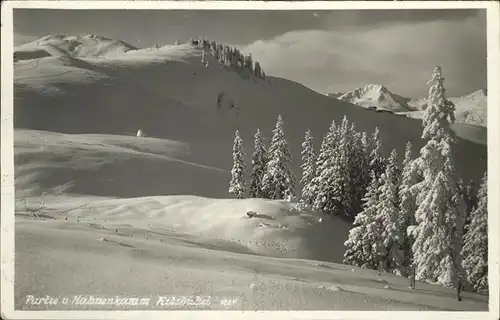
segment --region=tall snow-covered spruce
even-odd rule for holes
[[[243,199],[246,191],[245,174],[244,151],[243,147],[243,143],[238,130],[236,130],[233,146],[233,166],[231,172],[231,177],[229,189],[229,193],[235,195],[239,199]]]
[[[467,277],[467,281],[476,291],[483,292],[488,292],[488,236],[487,183],[487,173],[485,173],[482,182],[481,186],[478,192],[478,205],[472,213],[470,223],[466,229],[464,245],[462,251],[463,260],[462,264]]]
[[[430,87],[427,107],[422,121],[424,127],[422,137],[428,141],[421,151],[419,162],[423,177],[423,181],[418,183],[419,193],[417,197],[416,226],[409,228],[414,241],[412,248],[417,280],[429,280],[436,281],[446,286],[460,288],[461,284],[460,280],[463,276],[461,265],[461,254],[463,223],[465,211],[465,204],[459,192],[457,185],[457,178],[452,155],[452,147],[455,140],[449,121],[454,121],[454,105],[446,99],[442,76],[440,67],[436,67],[429,83]]]
[[[269,160],[266,165],[266,171],[263,178],[263,190],[269,199],[283,199],[290,200],[295,197],[295,177],[291,167],[292,159],[290,151],[284,133],[284,128],[283,117],[279,115],[273,134],[269,150]]]
[[[249,196],[252,198],[266,198],[265,194],[262,189],[263,177],[266,169],[267,157],[267,151],[265,145],[264,140],[261,133],[259,128],[254,136],[254,151],[252,155],[252,170],[250,178],[250,185]]]
[[[301,154],[302,158],[302,163],[301,167],[302,171],[302,175],[300,183],[303,185],[302,190],[301,201],[307,205],[311,205],[313,200],[312,195],[308,193],[308,188],[315,175],[316,165],[316,154],[314,148],[314,139],[310,130],[308,130],[305,135],[305,139],[302,145],[302,150]]]

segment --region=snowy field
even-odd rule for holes
[[[339,220],[318,222],[317,217],[288,211],[292,205],[276,201],[256,200],[241,201],[172,196],[130,199],[115,199],[56,197],[45,199],[44,208],[39,210],[40,218],[34,219],[27,216],[19,209],[16,220],[16,271],[15,302],[16,308],[28,310],[42,309],[53,310],[64,309],[65,305],[45,306],[26,304],[26,295],[62,297],[73,297],[77,295],[100,297],[128,296],[151,297],[149,307],[140,306],[135,309],[168,309],[174,307],[158,305],[159,296],[212,296],[212,303],[204,309],[263,310],[451,310],[487,311],[487,296],[467,292],[463,301],[458,303],[455,291],[435,285],[418,283],[415,290],[409,289],[407,279],[371,270],[361,269],[321,260],[338,260],[343,254],[343,246],[329,248],[314,242],[314,238],[339,243],[346,235],[347,225]],[[261,213],[263,217],[249,218],[242,213],[249,209]],[[220,300],[233,298],[232,305],[221,305]],[[41,205],[34,200],[26,206],[39,209]],[[95,309],[119,309],[115,306],[96,306]],[[70,305],[70,309],[85,309],[89,306]]]
[[[58,37],[48,37],[17,49],[19,61],[15,62],[15,165],[16,211],[15,308],[26,310],[90,309],[89,305],[35,305],[27,303],[27,295],[70,297],[77,295],[151,297],[151,304],[136,309],[163,309],[171,307],[156,304],[159,296],[212,296],[212,301],[205,309],[262,310],[396,310],[488,311],[488,295],[465,292],[463,301],[457,302],[455,291],[434,284],[420,283],[412,291],[406,278],[341,264],[351,223],[338,218],[324,218],[319,213],[300,211],[294,202],[258,199],[230,200],[227,191],[230,176],[232,139],[236,128],[241,130],[248,161],[252,148],[252,136],[259,127],[269,137],[278,113],[284,114],[286,132],[294,159],[300,159],[300,146],[306,129],[311,128],[318,145],[332,120],[340,121],[345,114],[361,130],[371,133],[378,126],[386,154],[395,147],[402,154],[406,143],[411,140],[416,154],[421,146],[421,121],[391,114],[380,114],[326,97],[292,81],[276,78],[246,79],[221,67],[212,57],[208,57],[208,67],[202,64],[200,49],[187,44],[137,50],[122,43],[87,36],[84,48],[65,47]],[[458,125],[453,128],[458,133],[457,168],[465,179],[479,180],[486,167],[486,137],[484,128],[463,129]],[[143,129],[147,137],[135,137],[138,128]],[[114,306],[92,306],[96,309],[120,309]],[[246,216],[249,210],[258,213],[253,217]],[[294,170],[298,173],[300,162],[296,160]]]

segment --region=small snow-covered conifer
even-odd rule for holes
[[[248,70],[250,74],[253,74],[254,70],[253,69],[253,62],[251,54],[247,55],[249,56],[245,56],[244,67]]]
[[[262,78],[262,70],[259,62],[257,61],[255,61],[254,64],[254,75],[258,78]]]
[[[230,182],[229,193],[233,194],[239,199],[243,199],[246,190],[245,181],[245,171],[244,156],[243,143],[238,130],[237,130],[235,134],[234,142],[233,147],[233,167],[231,171],[231,178]]]

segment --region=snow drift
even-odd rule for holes
[[[321,219],[321,214],[303,212],[297,209],[294,203],[261,199],[234,200],[230,199],[212,199],[193,196],[172,196],[119,199],[96,197],[81,197],[45,196],[43,200],[43,208],[37,200],[19,201],[17,208],[18,214],[25,214],[30,210],[39,210],[40,214],[46,213],[57,219],[70,219],[74,221],[78,218],[80,223],[98,223],[104,228],[123,233],[126,229],[128,235],[139,232],[149,234],[149,237],[171,234],[182,235],[197,239],[191,243],[196,246],[231,252],[256,254],[268,256],[342,262],[344,250],[342,246],[324,246],[324,243],[343,243],[347,238],[350,224],[338,218]],[[248,211],[256,212],[255,216],[251,218],[246,215]]]

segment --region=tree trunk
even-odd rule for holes
[[[413,255],[412,248],[413,244],[413,240],[410,236],[409,242],[409,246],[410,262],[411,260],[410,267],[410,287],[411,289],[415,289],[415,288],[416,268]]]
[[[410,285],[411,289],[415,289],[415,277],[416,269],[415,271],[415,266],[412,262],[410,274]]]
[[[457,291],[457,299],[458,301],[462,301],[462,293],[463,287],[461,279],[458,280]]]

